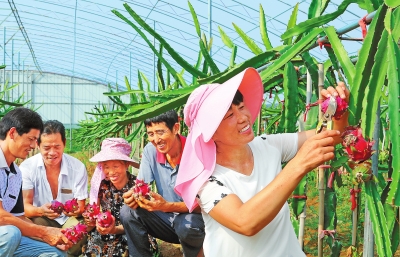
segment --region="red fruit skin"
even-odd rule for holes
[[[135,197],[143,196],[149,199],[150,194],[151,190],[150,186],[145,182],[143,180],[137,179],[135,180],[135,184],[132,189],[134,193]]]
[[[348,103],[338,96],[335,98],[337,103],[337,108],[334,116],[333,117],[338,121],[347,110],[348,108]],[[324,100],[321,105],[321,110],[324,114],[325,113],[327,109],[329,104],[330,98],[328,98]]]
[[[75,228],[76,227],[70,227],[72,228],[68,228],[63,231],[64,235],[74,244],[75,244],[82,239],[82,234],[77,232]]]
[[[77,201],[77,198],[72,198],[74,199],[67,200],[64,205],[64,209],[67,213],[74,212],[79,209],[79,205]]]
[[[91,204],[87,204],[83,213],[82,212],[82,216],[83,216],[93,221],[93,219],[94,221],[99,213],[100,215],[100,206],[99,206],[95,203]]]
[[[111,225],[113,221],[113,215],[108,211],[101,213],[97,215],[97,221],[99,226],[107,228],[107,227],[111,226]]]
[[[79,223],[78,224],[74,226],[75,230],[78,234],[82,234],[82,236],[86,234],[87,234],[87,226],[85,224]]]
[[[362,133],[362,129],[358,126],[348,126],[341,136],[343,140],[342,144],[345,148],[345,150],[351,160],[357,163],[362,162],[370,158],[373,154],[372,147],[374,143],[373,141],[371,142],[363,137]]]
[[[60,202],[56,201],[58,200],[53,200],[51,203],[50,209],[59,214],[61,214],[62,213],[64,209],[64,205]]]

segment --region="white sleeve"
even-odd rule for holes
[[[281,160],[282,162],[286,162],[290,160],[296,155],[298,147],[298,133],[283,133],[285,134],[280,134],[262,135],[259,137],[263,139],[267,137],[267,140],[262,140],[269,144],[273,145],[275,147],[280,150],[281,156]]]
[[[34,184],[32,174],[35,172],[33,172],[29,169],[29,165],[25,165],[23,161],[19,167],[22,177],[22,190],[29,190],[34,188]]]
[[[215,205],[217,205],[220,200],[229,194],[232,194],[232,191],[226,187],[219,181],[215,178],[216,177],[211,176],[208,181],[206,181],[199,191],[197,199],[198,203],[202,210],[206,212],[207,213],[209,213]]]
[[[79,176],[76,177],[74,194],[74,198],[76,198],[79,200],[83,200],[87,198],[88,198],[88,177],[86,168],[84,164],[82,162],[81,165],[78,167],[76,172],[78,172]]]

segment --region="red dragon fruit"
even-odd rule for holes
[[[64,205],[60,202],[56,201],[58,200],[53,200],[51,203],[50,209],[59,214],[61,214],[62,213],[64,209]]]
[[[149,185],[145,182],[143,180],[137,179],[135,180],[135,184],[132,188],[134,197],[137,198],[140,196],[142,196],[146,198],[146,199],[150,199],[150,195],[151,189]]]
[[[76,198],[72,198],[74,199],[67,200],[64,205],[64,209],[67,213],[74,212],[79,209],[79,205]]]
[[[68,228],[62,230],[62,232],[71,242],[75,244],[79,242],[87,233],[87,226],[83,224],[79,223],[78,224],[72,227]]]
[[[343,140],[342,143],[349,157],[352,161],[357,163],[362,162],[370,158],[373,153],[372,149],[373,141],[371,142],[363,137],[362,133],[362,129],[358,126],[348,126],[341,136]]]
[[[102,213],[101,213],[97,215],[97,221],[99,226],[107,228],[107,227],[111,226],[111,225],[113,221],[113,215],[109,212],[111,211],[107,211]]]
[[[87,218],[91,221],[94,221],[99,213],[100,213],[100,206],[99,206],[95,203],[91,204],[87,204],[83,213],[82,214],[83,217]]]
[[[345,113],[348,108],[348,103],[338,96],[336,96],[337,108],[335,113],[333,117],[337,120],[339,120],[344,113]],[[324,100],[321,105],[321,110],[324,114],[326,112],[329,104],[330,98],[328,98]]]

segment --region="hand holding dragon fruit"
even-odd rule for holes
[[[365,139],[362,134],[362,129],[358,126],[349,126],[341,136],[343,140],[342,144],[345,148],[345,150],[350,158],[353,162],[358,163],[362,162],[370,158],[373,153],[372,146],[375,143]]]
[[[113,222],[113,215],[109,212],[111,211],[105,211],[107,212],[100,213],[98,214],[96,218],[97,218],[97,223],[99,226],[107,228],[111,226]]]
[[[146,199],[150,199],[150,195],[151,189],[149,185],[145,182],[143,180],[137,179],[135,180],[135,184],[132,188],[133,192],[133,195],[135,198],[139,198],[141,196],[145,197]]]
[[[91,221],[91,222],[96,220],[98,214],[100,214],[100,206],[99,206],[95,203],[92,204],[87,204],[83,213],[82,214],[83,217],[89,219],[87,220]]]
[[[74,199],[67,200],[64,205],[64,211],[68,213],[73,213],[79,209],[79,205],[77,201],[77,198],[72,198]]]
[[[71,242],[75,244],[79,242],[87,233],[87,226],[83,224],[79,223],[78,224],[72,227],[68,228],[62,230],[62,232]]]
[[[336,98],[337,106],[336,111],[333,117],[337,120],[339,120],[346,111],[348,108],[348,103],[344,100],[338,96],[336,96]],[[321,105],[321,110],[324,114],[326,112],[329,105],[330,98],[328,98],[324,100]]]
[[[58,200],[53,200],[51,203],[50,209],[59,214],[61,214],[62,213],[64,209],[64,205],[60,202],[56,201]]]

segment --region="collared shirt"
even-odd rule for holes
[[[20,216],[24,215],[24,210],[22,192],[22,181],[21,172],[18,167],[14,162],[8,167],[3,151],[0,148],[0,201],[2,201],[2,205],[4,210],[16,216]]]
[[[57,198],[55,200],[64,203],[68,200],[75,198],[78,200],[85,200],[88,196],[88,175],[84,164],[74,157],[64,153],[62,157],[60,174],[58,180]],[[27,159],[21,163],[20,168],[22,172],[23,184],[22,189],[27,190],[34,189],[33,205],[38,207],[51,202],[53,199],[51,188],[47,178],[45,167],[41,153],[39,153],[34,156]],[[64,224],[68,217],[62,214],[59,218],[55,219],[59,224]]]
[[[147,183],[151,183],[155,181],[158,193],[167,201],[172,202],[183,202],[182,198],[175,193],[174,189],[179,168],[179,164],[174,168],[169,164],[166,158],[165,154],[159,153],[156,149],[152,143],[148,143],[145,147],[143,151],[142,156],[138,178],[143,180]],[[186,141],[186,138],[180,135],[179,136],[181,141],[182,152]]]

